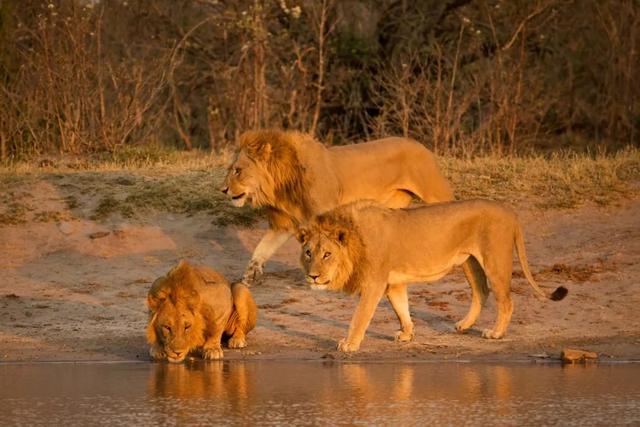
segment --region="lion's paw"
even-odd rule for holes
[[[242,282],[248,286],[259,284],[263,275],[263,270],[262,263],[255,261],[251,261],[247,267],[243,275]]]
[[[413,340],[414,336],[415,335],[413,331],[407,332],[402,331],[404,330],[398,330],[395,334],[395,341],[398,342],[409,342]]]
[[[337,347],[338,351],[345,352],[355,352],[359,350],[359,344],[350,343],[345,339],[341,339],[338,343]]]
[[[247,345],[246,341],[244,337],[237,337],[233,336],[229,339],[228,344],[229,348],[236,349],[245,348]]]
[[[150,347],[149,352],[150,357],[154,360],[162,360],[166,359],[166,354],[162,348],[158,346],[154,346]]]
[[[496,333],[494,330],[490,329],[485,329],[484,331],[483,329],[482,336],[483,338],[492,339],[499,339],[503,337],[504,333]]]
[[[204,349],[202,355],[203,359],[208,360],[215,360],[222,359],[223,357],[223,351],[221,347],[214,347],[212,348],[208,348]]]

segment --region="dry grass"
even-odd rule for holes
[[[141,220],[157,212],[166,212],[190,215],[207,214],[218,225],[250,225],[262,216],[260,212],[249,208],[235,209],[219,191],[229,156],[214,156],[206,152],[146,151],[134,151],[109,158],[72,158],[42,159],[35,163],[18,163],[0,168],[0,188],[5,189],[0,195],[0,224],[18,224],[30,221],[40,222],[57,221],[78,217],[102,221],[115,217]],[[485,198],[516,204],[529,204],[541,209],[558,208],[574,208],[586,203],[607,205],[637,194],[640,181],[640,150],[630,148],[613,155],[593,155],[559,154],[548,157],[521,157],[505,158],[481,157],[473,159],[440,158],[445,173],[451,181],[460,199]],[[38,184],[45,184],[51,193],[46,195],[49,204],[41,202],[42,196],[34,195]]]
[[[442,163],[445,172],[460,199],[485,198],[513,203],[525,202],[534,204],[537,208],[575,208],[589,202],[606,205],[638,193],[640,181],[640,151],[635,148],[629,148],[612,155],[593,155],[569,153],[555,154],[549,157],[519,157],[505,158],[483,157],[466,160],[454,158],[444,158]]]

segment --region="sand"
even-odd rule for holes
[[[606,207],[587,206],[570,210],[542,210],[528,205],[516,206],[524,226],[529,259],[538,282],[548,290],[563,284],[570,292],[562,302],[539,301],[525,280],[516,264],[512,286],[515,308],[506,338],[497,341],[483,339],[480,332],[493,324],[497,307],[491,295],[476,325],[464,335],[454,332],[454,323],[466,313],[471,293],[459,268],[435,284],[417,284],[410,287],[410,303],[416,334],[413,342],[401,344],[392,341],[398,323],[386,300],[378,308],[359,353],[346,355],[335,351],[337,340],[344,337],[358,298],[308,289],[298,264],[299,246],[292,238],[266,266],[264,282],[251,288],[259,309],[258,327],[249,335],[247,349],[224,351],[227,359],[466,360],[519,360],[556,359],[565,346],[598,352],[600,360],[640,360],[639,280],[640,228],[640,199],[634,198]],[[153,280],[183,259],[215,268],[232,281],[239,278],[266,226],[265,222],[253,227],[217,227],[207,214],[186,215],[152,212],[137,220],[112,217],[98,222],[70,212],[48,182],[36,180],[28,191],[41,210],[59,212],[53,219],[31,218],[22,224],[0,225],[0,361],[148,360],[144,332],[147,319],[146,294]]]

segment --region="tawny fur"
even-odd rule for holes
[[[394,137],[358,144],[328,148],[307,134],[289,131],[267,130],[246,132],[238,140],[238,151],[223,185],[223,191],[229,195],[237,207],[249,202],[256,206],[266,207],[271,229],[257,247],[244,277],[248,283],[261,274],[263,264],[286,239],[277,235],[285,233],[289,235],[295,230],[296,224],[309,220],[312,216],[344,204],[365,199],[374,200],[388,207],[395,208],[407,207],[414,197],[429,203],[453,200],[453,194],[449,185],[437,166],[433,153],[417,142],[407,138]]]
[[[482,332],[486,338],[500,338],[505,334],[513,309],[510,291],[514,247],[517,251],[524,274],[537,295],[553,300],[560,300],[567,294],[566,288],[560,287],[550,294],[540,289],[534,280],[529,269],[520,225],[514,212],[500,204],[488,201],[473,200],[394,210],[369,202],[359,202],[343,206],[314,218],[309,225],[299,229],[298,238],[303,245],[301,261],[309,282],[313,287],[360,293],[360,300],[350,325],[348,337],[340,342],[339,349],[346,351],[357,351],[380,299],[386,294],[401,323],[397,338],[403,342],[413,338],[413,324],[410,318],[406,288],[407,283],[432,282],[446,275],[454,266],[464,264],[471,270],[469,280],[472,290],[472,302],[468,314],[455,326],[460,332],[474,325],[489,292],[488,281],[497,300],[498,314],[494,328]]]
[[[198,352],[206,359],[217,359],[223,357],[221,342],[224,335],[229,339],[228,343],[230,348],[240,348],[246,346],[246,336],[255,326],[257,315],[257,308],[248,289],[242,284],[229,285],[226,279],[214,270],[203,266],[192,266],[183,260],[166,275],[156,279],[148,293],[147,302],[149,310],[149,320],[147,328],[147,340],[150,346],[150,356],[155,359],[166,359],[172,362],[181,362],[191,353]]]

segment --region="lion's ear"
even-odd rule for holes
[[[267,162],[271,158],[272,148],[271,144],[268,142],[263,142],[262,144],[258,144],[255,148],[253,155],[253,157],[264,162]]]
[[[296,228],[296,232],[295,235],[297,240],[303,245],[307,243],[309,235],[309,229],[303,226]]]
[[[163,276],[155,280],[148,294],[147,299],[147,305],[149,309],[152,313],[155,313],[164,300],[168,297],[168,293],[165,288],[166,279],[167,278]]]
[[[335,237],[338,242],[342,245],[346,245],[348,241],[349,235],[349,230],[345,228],[340,228],[335,231]]]
[[[186,272],[192,269],[191,265],[185,260],[181,259],[178,264],[174,267],[168,272],[167,276],[172,277],[174,277],[184,272]]]

